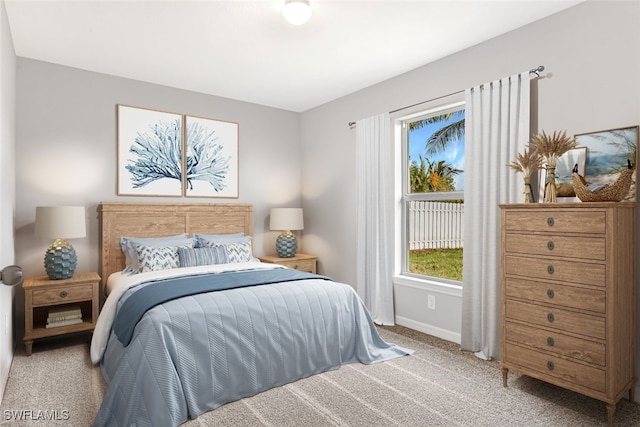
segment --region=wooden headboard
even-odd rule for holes
[[[123,270],[125,265],[125,259],[120,246],[120,237],[155,237],[185,233],[222,234],[242,232],[251,237],[253,220],[252,216],[253,208],[250,204],[154,203],[103,202],[99,205],[101,244],[101,275],[104,284],[111,273]]]

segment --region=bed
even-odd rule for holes
[[[325,277],[260,262],[251,254],[252,206],[247,204],[203,204],[101,203],[99,207],[102,262],[101,269],[106,297],[91,343],[91,361],[99,365],[109,386],[93,426],[176,426],[227,403],[322,372],[335,369],[346,363],[375,363],[410,354],[409,350],[384,342],[380,337],[366,309],[351,287]],[[138,265],[131,266],[130,247],[121,245],[122,236],[134,241]]]

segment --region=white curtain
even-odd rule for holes
[[[530,102],[530,74],[526,72],[465,90],[466,113],[465,138],[465,207],[463,267],[463,292],[461,342],[462,349],[475,352],[478,357],[485,359],[500,359],[501,272],[500,268],[501,244],[500,213],[499,204],[523,202],[523,176],[516,173],[507,166],[515,157],[518,152],[522,152],[529,140]]]
[[[394,255],[393,198],[393,185],[394,181],[393,160],[394,153],[390,131],[390,115],[387,113],[356,121],[356,146],[357,242],[357,291],[377,324],[394,325],[392,273]]]

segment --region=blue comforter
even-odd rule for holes
[[[136,325],[129,344],[125,346],[111,333],[101,367],[109,387],[93,426],[175,426],[226,403],[321,372],[338,368],[343,364],[357,362],[369,364],[409,354],[409,350],[385,343],[379,336],[364,305],[350,286],[322,279],[311,278],[300,280],[193,294],[161,303],[148,310]],[[138,288],[132,288],[121,297],[125,300]],[[212,281],[222,274],[211,274]]]

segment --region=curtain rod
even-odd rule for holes
[[[458,91],[445,95],[425,101],[414,104],[394,110],[393,110],[388,113],[394,113],[399,111],[417,106],[425,103],[430,102],[460,93],[464,91]],[[535,78],[539,78],[541,73],[546,68],[541,65],[530,70],[529,69],[529,74],[535,74]],[[356,121],[351,121],[347,123],[349,127],[352,128],[356,126]]]

